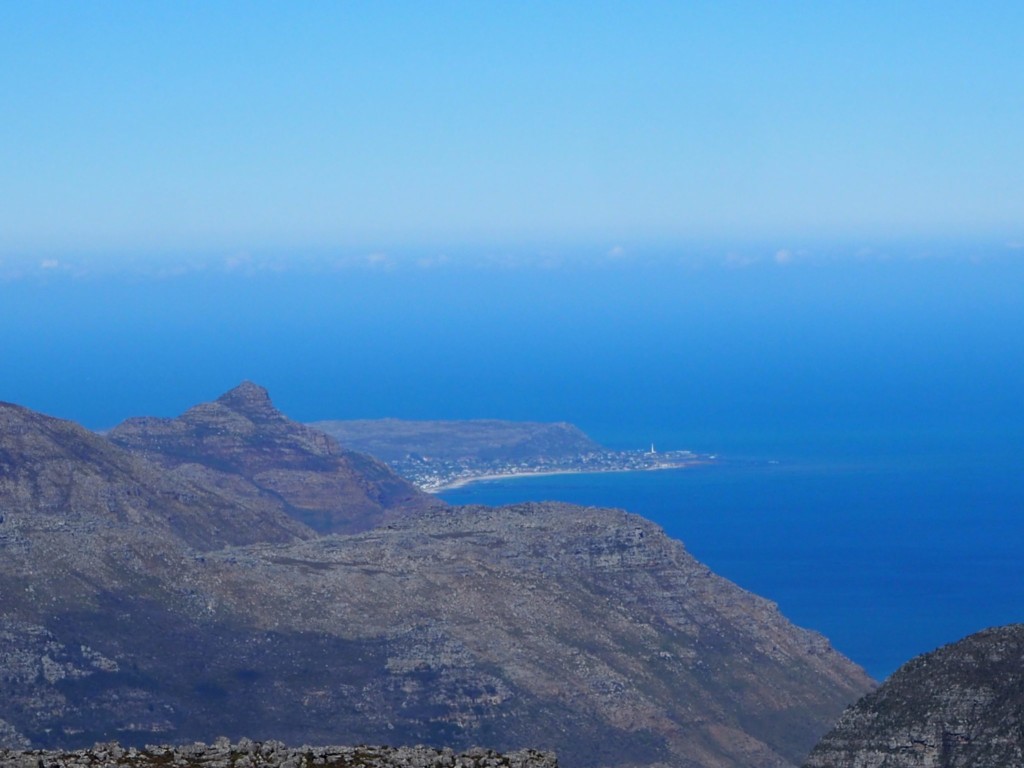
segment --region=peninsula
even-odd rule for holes
[[[674,469],[707,462],[713,458],[686,450],[657,451],[654,445],[644,450],[612,450],[601,445],[572,424],[487,420],[417,421],[393,419],[376,420],[320,421],[309,425],[330,435],[348,449],[370,454],[389,465],[395,472],[422,490],[434,493],[479,481],[525,476]]]

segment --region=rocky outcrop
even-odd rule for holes
[[[291,421],[274,407],[265,388],[246,381],[213,402],[197,405],[175,419],[135,418],[123,422],[107,435],[111,442],[174,471],[175,475],[214,487],[244,503],[271,506],[321,533],[363,531],[408,513],[444,504],[419,490],[372,457],[341,448],[333,438],[313,428]]]
[[[805,764],[809,768],[986,768],[1024,765],[1024,624],[986,630],[917,658],[900,668],[877,690],[849,709],[832,731],[819,742]]]
[[[178,746],[167,745],[126,748],[117,743],[98,744],[90,748],[72,751],[30,751],[0,750],[0,768],[112,768],[119,765],[128,768],[558,768],[557,758],[551,753],[523,750],[503,754],[484,749],[472,749],[458,754],[450,749],[437,749],[423,746],[394,748],[379,746],[327,746],[290,748],[278,741],[260,742],[244,739],[235,744],[222,738],[211,745],[200,743]]]
[[[288,516],[277,506],[268,505],[255,498],[244,498],[185,475],[172,476],[153,463],[115,447],[101,437],[71,422],[52,418],[12,404],[0,404],[0,546],[19,551],[40,541],[44,532],[68,541],[71,550],[76,537],[93,531],[133,525],[181,539],[197,549],[213,549],[226,545],[267,541],[282,542],[314,535],[311,530]]]

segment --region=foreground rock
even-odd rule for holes
[[[841,712],[873,685],[864,672],[831,649],[824,637],[792,626],[773,605],[714,575],[652,523],[620,511],[551,504],[425,510],[360,534],[320,536],[257,503],[232,504],[208,484],[149,461],[78,427],[12,406],[0,406],[0,747],[75,748],[115,739],[128,746],[255,735],[294,744],[347,742],[465,748],[481,743],[506,752],[529,747],[555,751],[566,766],[794,766]]]
[[[987,768],[1024,765],[1024,624],[986,630],[910,661],[891,676],[887,682],[847,711],[833,730],[815,747],[806,764],[810,768]]]
[[[274,407],[265,388],[246,381],[213,402],[196,405],[177,418],[131,418],[110,431],[108,438],[115,444],[171,469],[179,476],[210,485],[247,503],[259,503],[274,507],[320,533],[357,532],[371,528],[397,516],[444,504],[401,478],[381,462],[369,456],[341,448],[334,439],[320,431],[290,420]]]
[[[126,748],[116,743],[98,744],[91,748],[66,752],[38,750],[30,751],[0,751],[0,768],[104,768],[108,766],[190,768],[534,768],[559,768],[554,754],[530,750],[521,750],[505,754],[483,749],[472,749],[458,754],[450,749],[438,749],[422,746],[396,748],[376,746],[331,746],[290,748],[279,742],[256,742],[245,738],[234,745],[225,738],[210,745],[199,743],[183,746],[148,746],[141,748]]]

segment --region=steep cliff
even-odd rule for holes
[[[891,676],[878,690],[862,699],[845,713],[835,728],[816,746],[805,765],[809,768],[987,768],[1024,765],[1024,624],[986,630],[910,661]]]

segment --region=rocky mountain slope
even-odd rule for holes
[[[809,768],[987,768],[1024,765],[1024,625],[1020,624],[986,630],[908,662],[875,691],[850,708],[831,732],[816,746],[805,765]]]
[[[0,406],[0,747],[79,747],[118,738],[126,746],[252,736],[294,743],[364,743],[555,750],[566,766],[795,766],[845,706],[872,687],[864,672],[832,650],[823,637],[791,626],[771,604],[712,574],[652,523],[623,512],[552,504],[424,510],[359,534],[320,536],[264,503],[262,494],[219,493],[206,472],[185,473],[189,461],[153,463],[79,427],[11,406]],[[218,445],[227,467],[259,465],[238,433],[257,421],[246,414],[224,442],[190,424],[205,457]]]
[[[0,403],[0,523],[0,542],[20,550],[47,531],[54,536],[73,536],[120,527],[134,526],[203,549],[262,541],[283,541],[315,535],[311,530],[257,497],[245,498],[180,474],[171,475],[152,463],[118,448],[76,424],[44,416],[15,405]]]
[[[565,765],[785,765],[798,762],[850,697],[872,685],[863,672],[833,651],[822,636],[795,628],[769,603],[714,575],[652,523],[620,511],[543,504],[498,508],[459,508],[408,519],[389,528],[343,539],[321,539],[294,546],[237,548],[206,559],[210,571],[229,594],[256,597],[246,616],[259,626],[269,626],[276,617],[258,607],[287,603],[302,626],[324,635],[346,626],[345,639],[386,649],[385,678],[362,690],[374,698],[400,693],[397,711],[420,738],[433,734],[457,745],[464,739],[505,749],[527,744],[557,751]],[[363,709],[363,725],[398,725],[394,705]],[[328,720],[346,703],[327,685],[314,702]],[[267,571],[292,567],[289,580],[266,578]],[[313,594],[320,599],[302,605],[302,597]]]
[[[112,711],[155,700],[138,688],[123,705],[87,682],[97,673],[109,679],[124,673],[118,661],[88,646],[86,637],[108,637],[114,645],[135,648],[133,614],[138,605],[151,605],[159,615],[203,614],[202,598],[188,585],[188,576],[201,552],[258,541],[281,542],[315,536],[314,532],[276,509],[244,501],[174,474],[125,451],[73,423],[49,418],[14,405],[0,403],[0,745],[59,744],[65,738],[87,733],[76,713],[82,707],[87,721],[104,724]],[[90,623],[101,628],[99,634],[88,631]],[[151,649],[173,654],[173,647]]]
[[[392,517],[443,503],[417,489],[374,458],[342,448],[323,432],[290,420],[274,407],[265,388],[246,381],[213,402],[197,405],[175,419],[135,418],[123,422],[107,435],[111,442],[163,465],[186,479],[200,480],[249,503],[257,502],[274,507],[319,532],[354,532],[369,529]]]

